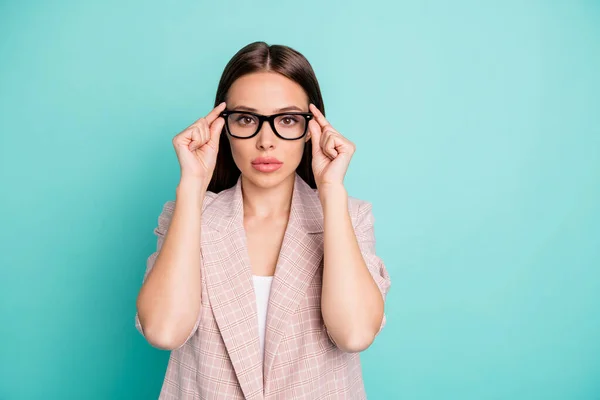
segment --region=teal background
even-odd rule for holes
[[[362,357],[369,399],[600,399],[600,1],[346,1],[342,2],[142,1],[1,1],[0,5],[0,251],[0,399],[152,399],[158,396],[169,353],[151,348],[134,329],[135,301],[148,256],[156,246],[153,230],[163,203],[173,198],[180,170],[170,141],[174,135],[211,109],[218,80],[227,61],[242,46],[254,40],[290,45],[307,55],[320,79],[330,122],[358,146],[346,180],[349,194],[374,202],[379,253],[387,264],[393,282],[386,306],[388,325]]]

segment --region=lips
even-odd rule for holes
[[[282,162],[276,158],[274,157],[259,157],[252,161],[253,166],[254,165],[261,164],[282,164]]]
[[[261,172],[272,172],[278,170],[283,164],[283,162],[273,157],[259,157],[251,162],[253,168]]]

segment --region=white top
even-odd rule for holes
[[[260,345],[261,357],[264,357],[264,348],[265,332],[267,311],[267,307],[273,276],[263,276],[253,275],[253,280],[256,297],[257,312],[258,320],[258,328]]]

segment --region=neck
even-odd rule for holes
[[[255,185],[249,180],[242,175],[242,185],[244,216],[265,218],[285,216],[289,215],[295,180],[295,174],[291,174],[289,177],[276,186],[268,188],[262,188]]]

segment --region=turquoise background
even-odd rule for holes
[[[152,399],[158,396],[169,353],[151,348],[134,329],[135,302],[147,258],[157,245],[153,233],[163,203],[173,198],[180,171],[170,139],[212,108],[218,79],[228,59],[245,44],[257,40],[290,45],[307,55],[320,79],[330,122],[358,146],[346,181],[350,194],[373,202],[379,251],[393,279],[386,307],[388,325],[362,357],[369,399],[600,399],[600,1],[346,1],[342,2],[134,1],[106,1],[0,2],[0,247],[0,399]]]

